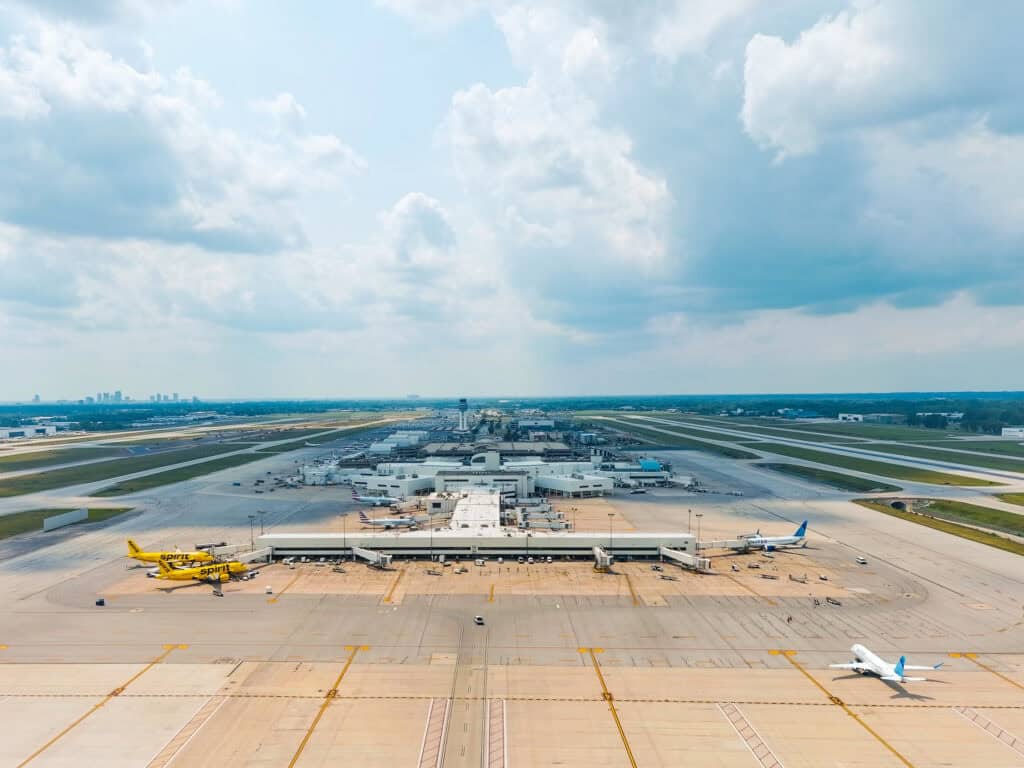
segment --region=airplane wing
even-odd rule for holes
[[[904,677],[892,675],[893,676],[883,676],[879,679],[886,681],[899,683],[914,682],[922,682],[927,681],[927,678],[919,677]]]
[[[852,663],[840,664],[830,664],[828,668],[862,671],[871,671],[871,667],[863,663],[857,662],[850,662]]]
[[[940,669],[943,665],[943,662],[935,665],[929,666],[923,666],[905,665],[903,669],[908,670],[931,671]]]

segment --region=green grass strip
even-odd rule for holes
[[[694,449],[728,458],[739,459],[754,459],[761,457],[757,454],[728,446],[722,446],[685,436],[668,434],[639,426],[631,422],[623,422],[613,419],[604,420],[613,424],[616,428],[637,436],[646,443],[668,448],[675,448]]]
[[[1003,484],[981,479],[923,469],[902,465],[821,451],[795,446],[765,442],[757,445],[758,449],[764,451],[851,470],[908,481],[942,485],[965,486],[997,486]]]
[[[985,456],[943,450],[939,448],[881,443],[873,443],[862,446],[867,450],[889,453],[941,461],[953,462],[970,466],[1019,472],[1024,472],[1024,457],[1017,459],[993,455]],[[966,444],[963,448],[970,448]]]
[[[882,482],[844,474],[810,466],[785,463],[760,463],[755,466],[790,475],[815,482],[841,490],[861,493],[866,492],[885,492],[900,491],[900,487]]]
[[[1024,506],[1024,493],[1008,493],[1004,494],[997,494],[997,498],[1005,502]]]
[[[221,444],[211,444],[184,449],[99,462],[0,480],[0,497],[8,497],[104,480],[110,478],[217,455],[238,450],[237,446]]]
[[[1019,555],[1024,555],[1024,544],[1015,541],[998,535],[922,514],[894,509],[886,503],[872,500],[861,499],[855,501],[858,505],[892,516],[983,544]]]
[[[0,516],[0,539],[31,532],[42,531],[43,519],[65,513],[77,508],[52,508],[31,510]],[[130,511],[133,507],[122,507],[118,508],[88,508],[88,519],[72,524],[75,525],[103,521]]]
[[[0,456],[0,472],[10,472],[33,469],[90,460],[108,458],[114,456],[123,455],[127,453],[124,449],[113,447],[76,447],[61,450],[50,449],[27,453]]]
[[[135,493],[191,479],[222,470],[239,466],[268,457],[258,453],[247,453],[230,456],[156,473],[133,479],[122,481],[92,493],[92,497],[109,497]]]
[[[956,500],[938,499],[912,499],[913,511],[955,522],[969,524],[1024,537],[1024,515]]]

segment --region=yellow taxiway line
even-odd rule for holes
[[[268,599],[267,602],[271,604],[276,603],[280,597],[286,592],[294,585],[301,575],[301,573],[296,573],[293,577],[277,595]]]
[[[614,698],[607,686],[595,654],[603,653],[603,648],[581,648],[577,649],[581,653],[588,653],[602,690],[602,696],[607,703],[611,714],[616,726],[628,758],[631,768],[637,768],[637,764],[614,703]]]
[[[1017,681],[997,671],[988,665],[978,660],[977,654],[968,652],[966,653],[949,653],[950,658],[966,658],[978,666],[1017,688],[1024,689],[1024,685]]]
[[[403,567],[398,573],[394,580],[391,584],[389,589],[383,600],[384,603],[391,603],[393,598],[394,593],[406,570]]]
[[[338,688],[349,669],[355,657],[359,650],[368,650],[369,646],[345,646],[350,653],[342,669],[325,696],[314,719],[308,728],[290,762],[287,768],[294,768],[305,748],[314,731],[332,700],[337,697]]]
[[[628,573],[624,573],[625,579],[631,595],[633,607],[639,605],[639,599],[631,579]]]
[[[489,589],[489,593],[487,601],[490,602],[494,602],[495,584],[492,583]]]
[[[905,766],[909,768],[914,768],[913,764],[885,739],[839,698],[833,694],[812,675],[799,663],[794,658],[796,651],[788,650],[784,651],[770,650],[769,653],[773,655],[781,655],[795,668],[799,671],[812,683],[834,704],[840,708],[870,734]]]
[[[19,764],[16,768],[22,768],[30,763],[78,725],[104,706],[110,701],[121,694],[130,685],[153,667],[161,662],[175,649],[187,649],[188,645],[166,644],[162,653],[129,679],[109,693],[99,702],[40,747]]]

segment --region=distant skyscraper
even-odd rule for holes
[[[179,400],[179,393],[175,392],[172,397],[172,398],[174,402],[178,402]]]
[[[122,402],[122,391],[117,389],[114,393],[114,401],[117,402]]]
[[[40,401],[40,396],[39,394],[35,394],[33,398],[33,403],[39,403]]]

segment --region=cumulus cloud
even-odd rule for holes
[[[968,121],[990,111],[1018,122],[1024,77],[1006,67],[1015,57],[1019,43],[1016,33],[1024,19],[1024,6],[1014,2],[990,3],[982,15],[956,0],[938,2],[860,0],[847,9],[817,22],[789,45],[779,35],[755,34],[746,47],[742,120],[747,133],[763,147],[777,150],[779,157],[812,154],[829,136],[842,136],[861,128],[949,113],[965,115]]]
[[[272,251],[301,245],[306,240],[300,222],[289,205],[302,190],[339,185],[364,162],[336,136],[294,132],[271,139],[254,138],[216,127],[207,111],[219,102],[214,88],[182,68],[170,78],[153,71],[143,71],[91,44],[68,28],[37,23],[30,35],[16,36],[0,54],[0,119],[6,137],[0,152],[5,171],[0,180],[0,217],[16,225],[53,233],[194,243],[215,250]]]

